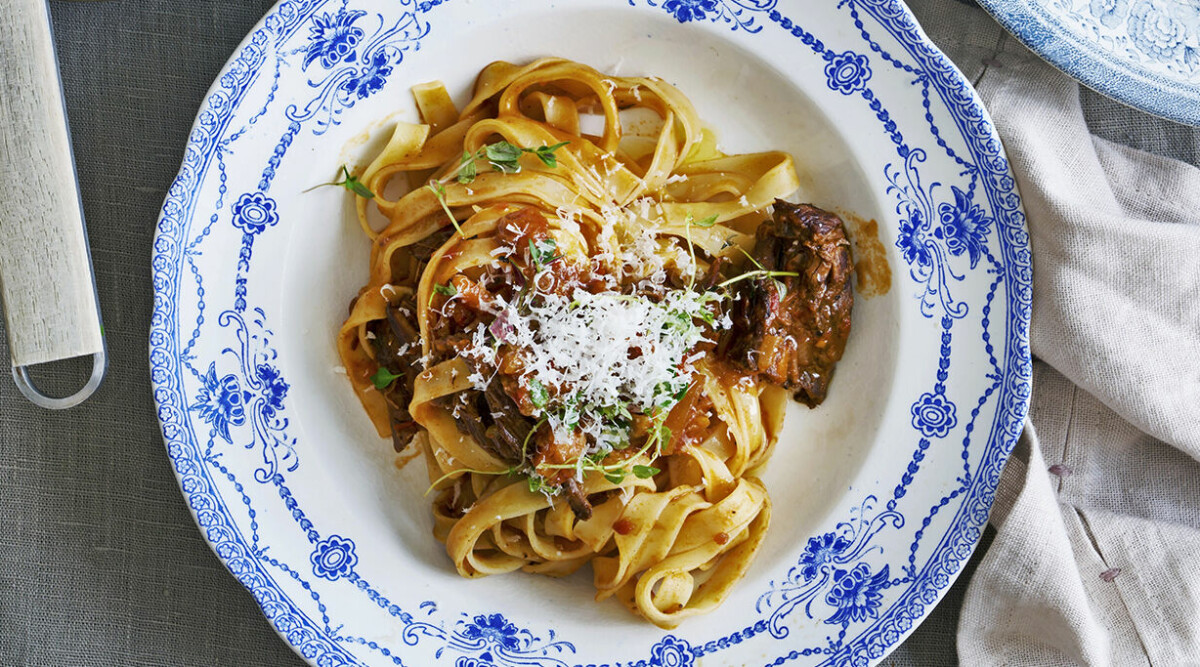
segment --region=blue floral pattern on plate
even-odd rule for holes
[[[486,643],[496,645],[511,651],[517,650],[521,644],[518,638],[519,629],[500,614],[478,615],[465,627],[461,635],[472,640],[482,640]]]
[[[1007,29],[1038,54],[1083,83],[1127,104],[1179,122],[1200,126],[1200,6],[1192,0],[979,0]]]
[[[945,437],[957,425],[956,406],[940,393],[926,393],[921,396],[911,409],[912,415],[913,427],[919,430],[927,437]]]
[[[305,70],[314,62],[319,61],[323,68],[330,69],[344,62],[353,64],[357,57],[356,49],[365,36],[364,30],[353,25],[357,20],[366,15],[365,11],[359,10],[349,11],[343,7],[335,14],[326,13],[314,16],[308,45],[305,50],[306,54],[302,66]]]
[[[849,51],[839,55],[833,56],[829,61],[825,69],[829,87],[846,95],[850,95],[865,89],[872,74],[867,57]]]
[[[350,575],[358,560],[356,555],[354,541],[333,535],[318,543],[310,558],[314,574],[325,579],[332,581]]]
[[[671,13],[681,22],[687,22],[706,19],[708,15],[718,12],[718,5],[717,0],[666,0],[663,5],[663,9]]]
[[[232,209],[233,224],[249,235],[259,234],[279,222],[279,217],[276,211],[277,205],[273,199],[260,192],[256,193],[249,193],[242,195]]]
[[[846,537],[833,533],[827,533],[821,536],[810,538],[804,551],[799,560],[801,567],[801,574],[806,582],[814,580],[823,566],[833,562],[850,547],[851,543]]]
[[[240,426],[245,423],[245,404],[251,394],[242,391],[236,375],[229,374],[217,379],[215,363],[210,365],[203,379],[203,388],[190,409],[198,413],[204,421],[212,426],[216,433],[228,442],[232,442],[229,430],[230,426]]]
[[[394,0],[368,12],[369,0],[285,0],[248,37],[206,100],[185,154],[183,167],[164,204],[154,255],[155,307],[151,335],[151,374],[168,454],[199,526],[231,573],[251,591],[276,630],[312,664],[452,664],[458,667],[571,667],[582,663],[584,635],[560,636],[558,629],[526,627],[493,600],[468,611],[412,596],[392,581],[375,581],[369,537],[320,517],[319,504],[294,482],[314,445],[295,436],[296,394],[264,304],[277,276],[261,257],[279,250],[290,223],[287,199],[271,188],[302,137],[319,137],[341,123],[343,114],[391,93],[408,57],[434,29],[438,10],[461,0]],[[902,470],[855,494],[848,518],[803,540],[786,572],[776,572],[748,616],[724,623],[720,637],[687,631],[607,647],[627,654],[606,667],[682,667],[772,654],[775,663],[875,663],[915,625],[946,588],[978,539],[1006,456],[1022,424],[1028,393],[1029,255],[1019,202],[996,136],[964,79],[916,30],[912,18],[897,0],[848,0],[836,5],[850,32],[817,35],[806,14],[781,9],[782,0],[590,0],[614,8],[740,39],[784,39],[796,49],[789,57],[810,59],[831,103],[863,111],[893,155],[878,166],[895,208],[895,246],[910,274],[914,308],[935,332],[936,368],[913,394]],[[956,336],[981,340],[987,355],[986,389],[978,397],[954,389]],[[918,477],[931,474],[930,454],[958,442],[963,460],[951,490],[931,504],[919,497]],[[927,111],[926,124],[900,121],[890,109],[897,90],[882,83],[894,71]],[[231,157],[243,150],[259,183],[229,191]],[[387,633],[362,631],[344,620],[346,605],[382,615]],[[831,630],[819,640],[790,640],[801,616]],[[240,148],[251,134],[263,142],[262,128],[270,128],[269,150]],[[955,295],[970,275],[985,287],[968,298]],[[1161,49],[1174,49],[1172,39],[1145,33]],[[218,255],[228,273],[207,269]]]
[[[831,624],[848,624],[855,621],[863,621],[869,618],[876,618],[882,603],[881,591],[887,582],[889,573],[887,564],[879,573],[873,574],[866,563],[858,563],[848,572],[841,570],[836,571],[834,575],[835,584],[826,597],[826,602],[838,610],[824,622]]]

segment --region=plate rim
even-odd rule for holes
[[[948,540],[985,526],[1002,470],[1019,436],[1027,410],[1032,376],[1029,337],[1031,271],[1027,228],[1017,187],[995,128],[982,102],[964,75],[924,32],[903,0],[860,0],[856,3],[880,21],[912,57],[927,61],[931,75],[937,74],[941,84],[933,85],[968,144],[971,155],[982,162],[987,157],[994,176],[1008,179],[1009,185],[984,188],[993,210],[997,213],[997,231],[1004,256],[1008,306],[1016,309],[1007,314],[1004,332],[1009,351],[998,404],[983,458],[979,461],[978,482],[967,489],[961,506],[921,572],[939,565],[946,578],[939,584],[929,577],[920,578],[855,638],[821,664],[829,664],[839,657],[862,656],[870,665],[878,662],[914,631],[948,590],[980,541],[980,535],[968,539],[954,555],[948,552]],[[211,156],[199,150],[204,118],[217,94],[228,88],[223,82],[248,56],[261,55],[271,21],[285,21],[300,8],[318,9],[329,0],[277,0],[235,49],[203,97],[185,147],[183,163],[168,192],[156,226],[151,261],[154,301],[149,350],[152,373],[151,382],[165,445],[185,502],[207,544],[230,574],[251,593],[266,616],[270,598],[240,575],[233,561],[210,536],[189,493],[187,473],[173,448],[172,434],[178,425],[169,418],[172,411],[187,417],[186,399],[180,405],[170,401],[170,381],[160,381],[152,371],[165,365],[155,357],[167,353],[172,341],[163,339],[165,325],[175,316],[175,302],[165,296],[171,284],[160,285],[165,263],[182,250],[168,232],[170,223],[182,224],[190,206],[179,212],[175,202],[189,185],[196,157],[206,164]],[[302,658],[315,665],[314,656],[307,655],[302,644],[275,623],[268,623],[280,638]],[[416,14],[424,13],[451,0],[408,0]],[[922,608],[896,625],[905,601]],[[251,75],[237,92],[239,96],[250,90],[259,70],[251,67]],[[741,4],[759,2],[772,8],[782,0],[718,0]],[[772,9],[769,17],[787,29],[791,22]],[[1009,229],[1000,230],[999,212],[1007,211]],[[334,642],[327,642],[352,661],[357,658]],[[302,620],[314,624],[303,611],[292,607]],[[269,588],[287,596],[272,580]],[[776,665],[801,654],[779,657]],[[1003,201],[993,196],[996,189],[1003,190]],[[972,120],[977,135],[963,125]],[[893,624],[886,633],[881,628],[888,620]],[[928,585],[918,592],[921,581]]]
[[[1092,44],[1093,48],[1084,48],[1075,34],[1058,30],[1046,24],[1041,16],[1032,8],[1029,0],[974,0],[1012,36],[1050,65],[1088,88],[1124,105],[1183,125],[1200,126],[1200,85],[1192,85],[1166,77],[1160,73],[1139,69]]]

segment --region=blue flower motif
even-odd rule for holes
[[[844,537],[831,532],[818,537],[810,538],[805,551],[798,561],[802,566],[801,573],[806,581],[810,581],[816,577],[823,565],[831,563],[850,546],[850,541]]]
[[[393,68],[384,49],[379,49],[357,77],[353,77],[342,84],[341,89],[349,94],[356,95],[358,99],[364,99],[382,89]]]
[[[1110,28],[1120,25],[1125,19],[1128,8],[1128,0],[1091,0],[1089,7],[1092,15],[1100,20],[1102,24]]]
[[[826,596],[826,603],[838,609],[825,623],[832,624],[848,624],[853,621],[863,621],[869,618],[877,618],[882,601],[881,589],[886,585],[890,570],[886,564],[879,573],[872,576],[869,566],[864,563],[860,563],[848,572],[840,571],[835,573],[836,583]]]
[[[1184,49],[1188,34],[1186,24],[1163,8],[1153,3],[1146,2],[1138,5],[1130,13],[1127,28],[1134,44],[1142,51],[1153,58],[1163,61],[1171,61],[1177,58]]]
[[[234,205],[232,211],[234,225],[248,234],[254,235],[263,232],[267,227],[275,225],[279,220],[276,201],[261,192],[243,194]]]
[[[867,57],[848,51],[840,55],[833,55],[825,69],[829,87],[846,95],[865,89],[867,81],[871,78],[872,74]]]
[[[352,540],[333,535],[319,542],[310,557],[314,574],[327,580],[334,581],[350,574],[358,561],[355,551],[355,546]]]
[[[455,663],[455,667],[494,667],[495,664],[490,653],[484,652],[477,659],[476,657],[462,656],[457,659]]]
[[[240,426],[246,422],[245,405],[250,396],[249,392],[242,392],[237,377],[231,374],[218,379],[215,372],[215,363],[209,365],[207,373],[202,379],[203,383],[195,404],[190,409],[198,412],[203,420],[211,425],[215,431],[226,441],[232,444],[232,439],[229,430],[229,426]]]
[[[663,9],[674,16],[679,22],[684,23],[696,20],[705,20],[709,12],[718,12],[717,0],[667,0],[663,5]]]
[[[986,245],[986,238],[991,221],[984,213],[982,208],[973,204],[968,194],[957,187],[951,186],[956,200],[956,204],[942,203],[939,208],[941,227],[934,231],[935,236],[946,241],[947,247],[953,255],[958,256],[967,251],[970,258],[971,268],[975,268]]]
[[[895,243],[905,261],[910,265],[916,264],[922,267],[929,267],[932,263],[932,256],[927,244],[923,227],[923,217],[915,211],[910,219],[904,219],[900,221],[898,237]]]
[[[691,667],[696,660],[689,642],[671,635],[667,635],[651,649],[649,664],[653,667]]]
[[[341,62],[353,63],[356,58],[354,50],[364,36],[364,31],[352,24],[367,12],[359,10],[347,11],[344,7],[335,14],[326,13],[320,16],[314,16],[311,29],[310,43],[307,47],[302,69],[307,69],[310,64],[319,59],[323,68],[329,69]]]
[[[274,418],[277,412],[283,410],[283,400],[286,396],[289,389],[288,383],[284,381],[278,369],[268,364],[259,364],[256,369],[256,376],[264,385],[263,394],[266,400],[262,407],[263,416],[269,419]]]
[[[956,406],[940,393],[925,393],[913,405],[911,409],[913,427],[919,430],[927,437],[944,437],[957,425]]]
[[[467,623],[462,633],[464,637],[470,640],[482,640],[489,645],[497,645],[509,651],[517,651],[520,647],[520,641],[518,637],[519,630],[502,615],[496,613],[489,615],[476,615],[471,623]]]

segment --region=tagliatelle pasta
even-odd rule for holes
[[[840,275],[822,264],[844,260],[844,235],[813,255],[812,233],[778,218],[782,200],[800,187],[791,157],[781,152],[723,156],[687,98],[660,78],[607,76],[579,63],[551,58],[520,66],[497,61],[482,70],[467,105],[459,111],[440,82],[413,87],[421,124],[397,123],[386,146],[359,175],[342,184],[355,191],[362,230],[372,239],[369,281],[357,295],[337,342],[354,389],[382,435],[393,437],[398,451],[415,445],[424,455],[433,491],[434,531],[462,576],[475,577],[521,570],[562,577],[590,563],[598,599],[613,597],[664,629],[717,607],[749,567],[768,527],[772,504],[755,471],[766,462],[778,438],[789,391],[811,405],[819,402],[849,327],[849,310],[812,307],[825,293],[848,299],[849,283],[819,293],[809,283]],[[794,323],[833,312],[831,323],[811,326],[842,334],[829,346]]]

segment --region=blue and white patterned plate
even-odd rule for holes
[[[152,379],[168,453],[200,528],[232,574],[249,589],[278,633],[315,665],[622,666],[872,664],[918,625],[949,586],[980,538],[1003,464],[1021,428],[1029,392],[1030,254],[1019,198],[999,141],[979,100],[954,66],[928,41],[900,0],[487,0],[286,0],[270,12],[230,61],[204,102],[158,224],[152,265],[156,297],[150,344]],[[561,580],[518,574],[465,581],[433,538],[422,463],[396,468],[389,443],[376,436],[342,373],[333,340],[349,301],[366,278],[368,244],[357,228],[347,194],[334,187],[302,193],[370,152],[389,114],[415,121],[410,85],[438,78],[462,98],[478,70],[493,59],[524,61],[548,53],[573,58],[611,72],[657,74],[678,85],[734,152],[781,147],[798,157],[806,199],[878,222],[879,252],[890,264],[891,291],[857,302],[851,339],[827,403],[812,412],[796,406],[764,479],[776,507],[768,536],[750,572],[719,611],[667,633],[634,618],[616,602],[596,603],[587,573]],[[873,225],[854,224],[861,251]]]
[[[1016,37],[1045,60],[1085,85],[1126,104],[1174,121],[1200,126],[1200,0],[976,0]]]

